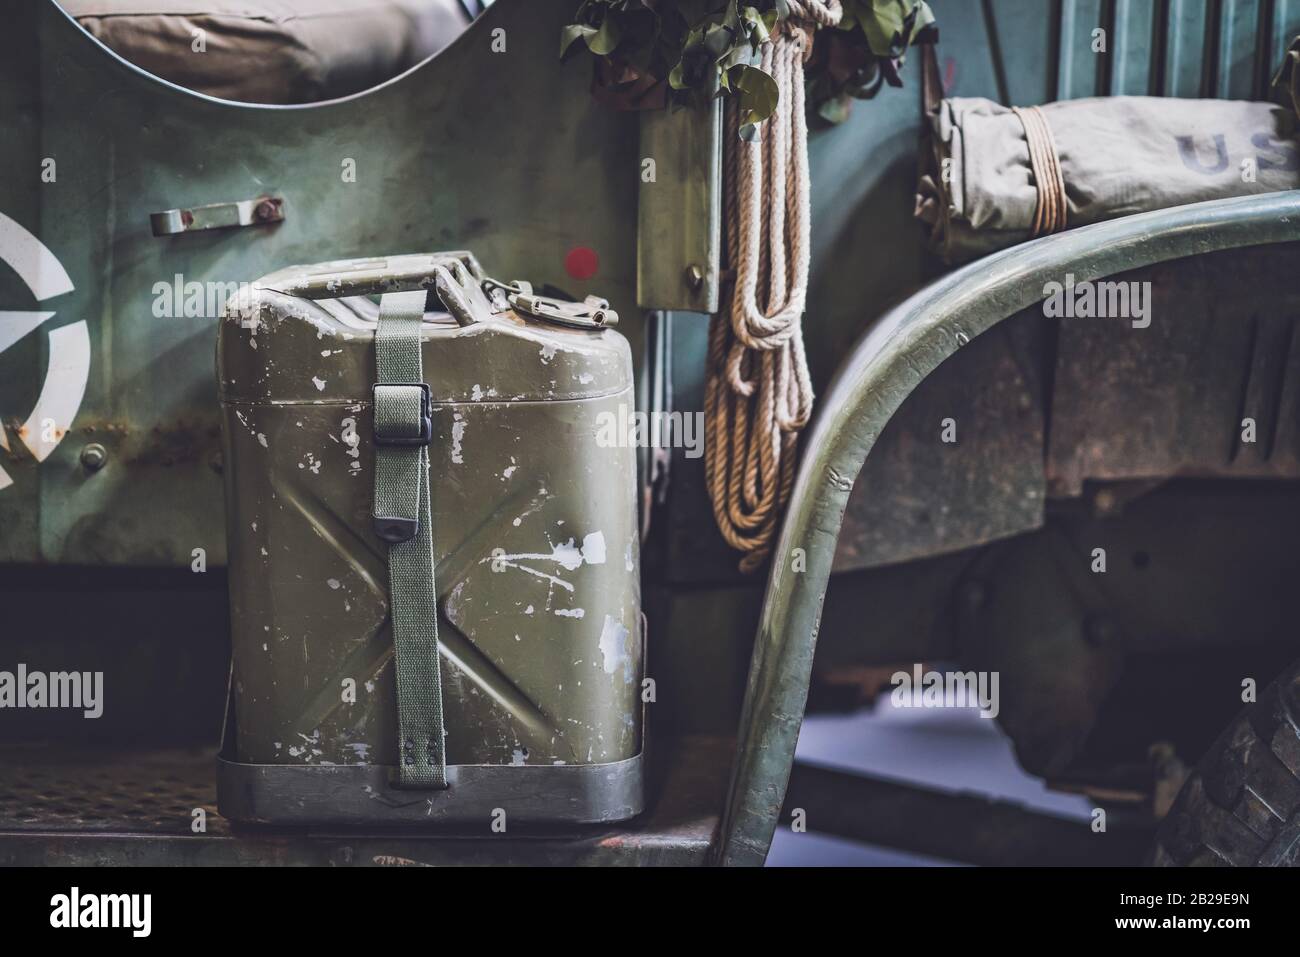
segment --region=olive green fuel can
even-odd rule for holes
[[[641,690],[644,655],[639,596],[635,450],[617,431],[633,404],[631,352],[600,303],[568,304],[532,295],[526,284],[493,283],[466,252],[328,263],[279,271],[243,288],[228,303],[218,337],[217,367],[222,415],[233,653],[230,708],[218,775],[220,810],[234,820],[297,825],[484,823],[502,811],[510,822],[604,822],[631,818],[643,807]],[[447,786],[431,791],[399,787],[397,695],[386,546],[373,525],[375,334],[381,294],[428,289],[420,342],[432,424],[428,452]]]

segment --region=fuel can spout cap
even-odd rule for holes
[[[523,289],[508,295],[509,304],[519,312],[547,321],[578,328],[596,329],[618,325],[618,314],[610,306],[608,300],[590,295],[580,302],[567,301],[534,294],[528,284],[518,283]]]

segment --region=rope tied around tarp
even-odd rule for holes
[[[777,109],[750,141],[741,138],[739,107],[729,104],[724,178],[725,254],[734,279],[729,302],[711,319],[705,401],[707,446],[706,481],[717,526],[728,544],[744,554],[739,567],[744,573],[757,569],[767,558],[793,485],[798,436],[810,419],[814,397],[802,337],[810,258],[810,202],[804,69],[817,27],[838,25],[843,13],[839,0],[788,0],[790,15],[762,49],[762,69],[774,78],[778,91]]]
[[[1028,147],[1030,163],[1038,195],[1036,207],[1029,234],[1030,239],[1064,230],[1067,226],[1068,202],[1059,154],[1045,113],[1037,106],[1025,108],[1012,107],[1012,111],[1020,120],[1023,126]]]

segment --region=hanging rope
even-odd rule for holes
[[[705,402],[706,424],[706,480],[716,522],[726,542],[743,553],[740,570],[752,572],[767,559],[793,484],[798,435],[809,421],[814,397],[804,351],[801,322],[805,309],[809,262],[810,209],[804,65],[811,53],[814,29],[839,23],[843,12],[839,0],[788,0],[790,16],[762,49],[762,68],[777,81],[779,105],[751,143],[739,139],[739,109],[729,104],[724,179],[725,256],[734,280],[729,303],[711,320]]]

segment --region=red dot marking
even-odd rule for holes
[[[599,261],[595,251],[587,247],[575,247],[568,252],[565,258],[565,270],[572,279],[583,281],[591,279],[597,272]]]

